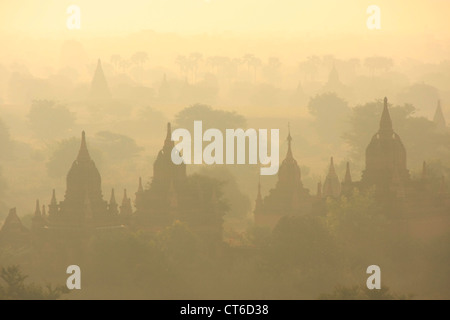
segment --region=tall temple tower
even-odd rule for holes
[[[257,199],[258,209],[255,208],[255,222],[258,224],[264,224],[272,226],[282,215],[301,214],[310,211],[311,201],[308,189],[304,188],[301,178],[301,171],[299,166],[292,153],[292,138],[289,130],[287,140],[288,144],[288,148],[286,156],[279,167],[278,178],[275,188],[271,189],[268,195],[262,201]]]
[[[440,101],[439,99],[438,103],[433,120],[433,121],[436,125],[438,131],[443,132],[447,129],[446,122],[441,106]]]
[[[183,162],[180,165],[174,164],[171,158],[171,153],[175,145],[171,138],[172,131],[170,122],[167,125],[166,137],[162,148],[159,152],[153,166],[153,177],[149,189],[143,190],[141,178],[139,181],[139,186],[136,195],[135,203],[138,214],[154,214],[162,216],[162,219],[169,219],[168,214],[170,211],[170,203],[174,198],[179,196],[181,190],[185,185],[187,177],[186,172],[186,166]]]
[[[103,200],[101,185],[101,176],[94,162],[91,158],[88,151],[86,141],[85,133],[83,130],[81,140],[81,144],[78,155],[67,174],[65,199],[59,204],[59,212],[54,213],[54,209],[49,215],[53,222],[67,223],[73,226],[88,224],[90,220],[101,220],[108,215],[107,206],[107,202]],[[52,201],[53,207],[56,200],[53,193]]]
[[[361,186],[364,187],[376,186],[379,192],[391,190],[393,183],[406,185],[410,180],[409,172],[407,166],[406,150],[398,134],[394,132],[387,104],[387,98],[384,98],[384,106],[380,122],[379,130],[372,138],[366,150],[366,165],[362,177]]]
[[[175,185],[186,178],[186,166],[183,162],[179,165],[174,164],[171,158],[171,153],[174,146],[174,141],[171,140],[171,136],[172,132],[170,123],[167,123],[167,129],[166,136],[163,147],[159,152],[153,166],[153,176],[152,185],[158,185],[167,191],[169,189],[171,181]]]
[[[135,199],[136,211],[134,216],[136,224],[149,230],[157,231],[171,225],[177,220],[187,224],[192,231],[205,238],[205,244],[214,246],[222,241],[222,234],[223,216],[227,210],[227,206],[221,198],[222,194],[219,182],[212,178],[197,174],[187,176],[185,163],[178,165],[174,164],[171,158],[171,154],[175,144],[171,139],[171,126],[168,122],[165,141],[153,165],[153,178],[149,186],[144,189],[142,185],[142,179],[139,179],[139,184]],[[131,202],[126,204],[131,211]]]
[[[91,87],[89,96],[93,99],[106,99],[111,98],[111,93],[105,77],[100,59],[98,59],[96,70],[93,79],[91,83]]]
[[[327,175],[323,186],[322,195],[324,197],[331,197],[336,198],[340,196],[341,192],[341,184],[335,170],[333,159],[333,157],[331,157],[329,169],[329,171]]]
[[[11,208],[9,213],[5,220],[3,225],[0,229],[0,246],[4,246],[19,247],[24,246],[29,244],[30,238],[30,232],[22,223],[16,212],[16,208]]]

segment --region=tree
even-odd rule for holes
[[[324,143],[331,144],[335,144],[341,141],[341,136],[344,132],[346,126],[346,122],[350,113],[350,109],[346,101],[337,96],[335,93],[325,93],[323,94],[317,95],[310,100],[308,107],[309,112],[315,119],[314,121],[317,132]]]
[[[272,233],[272,238],[269,247],[270,257],[273,265],[283,268],[299,268],[306,271],[320,268],[327,265],[332,264],[335,259],[334,253],[335,251],[335,245],[331,236],[323,220],[316,216],[307,215],[303,216],[285,216],[281,218],[275,227]]]
[[[271,58],[270,56],[266,65],[263,70],[264,74],[267,79],[273,83],[278,83],[280,76],[279,70],[281,66],[281,62],[279,58],[278,57],[274,57],[272,56]]]
[[[142,69],[143,65],[149,60],[148,54],[146,52],[140,51],[135,53],[131,56],[130,60],[140,68]]]
[[[399,94],[399,98],[400,100],[418,107],[421,110],[430,112],[431,110],[434,114],[437,102],[440,98],[439,90],[435,87],[424,83],[416,83],[403,89]]]
[[[341,285],[337,285],[332,293],[328,294],[322,294],[319,296],[319,300],[409,300],[413,298],[412,294],[405,295],[403,294],[391,293],[389,288],[385,286],[378,290],[370,290],[366,287],[362,285],[358,285],[347,287]]]
[[[50,177],[57,178],[64,177],[67,173],[71,166],[71,165],[76,158],[81,142],[80,138],[71,137],[73,138],[65,139],[61,140],[49,146],[49,150],[50,156],[49,160],[46,165],[48,174]],[[88,144],[89,152],[91,157],[95,162],[98,167],[102,162],[102,157],[100,152],[95,148],[91,148],[88,140]]]
[[[177,220],[170,226],[165,228],[158,236],[157,242],[160,249],[170,261],[175,262],[175,265],[179,264],[183,265],[190,264],[194,264],[198,255],[199,245],[200,242],[198,236],[191,231],[187,224]]]
[[[30,123],[32,129],[39,138],[47,139],[66,134],[73,126],[75,122],[75,115],[65,106],[56,104],[56,101],[44,100],[33,100],[28,116]]]
[[[415,116],[416,109],[413,105],[407,104],[400,106],[394,106],[388,104],[389,110],[393,125],[394,130],[401,138],[407,152],[409,166],[413,168],[421,166],[423,161],[431,159],[448,158],[450,155],[450,137],[449,133],[442,133],[436,132],[434,123],[426,118]],[[353,107],[350,116],[350,128],[343,135],[345,142],[350,146],[352,158],[357,161],[363,159],[365,154],[365,150],[373,135],[377,133],[384,103],[380,100]]]
[[[247,65],[247,68],[250,75],[250,68],[252,67],[254,71],[254,74],[253,81],[256,82],[256,73],[257,69],[261,64],[261,60],[253,55],[255,54],[245,54],[242,59],[242,62]]]
[[[304,74],[305,78],[305,82],[307,80],[307,76],[309,76],[309,81],[314,81],[316,75],[318,71],[319,66],[321,62],[320,58],[316,56],[309,56],[306,61],[304,61],[300,62],[299,67],[300,71]]]
[[[111,64],[113,65],[116,72],[116,74],[119,69],[120,65],[122,58],[121,56],[117,54],[113,54],[110,59]]]
[[[189,65],[187,57],[183,55],[178,55],[175,61],[179,66],[181,74],[186,78],[188,77],[189,67]]]
[[[345,245],[360,239],[369,239],[371,236],[375,237],[380,234],[380,230],[385,226],[385,220],[382,214],[383,210],[379,204],[375,199],[373,190],[362,193],[356,188],[350,196],[342,196],[336,199],[329,198],[327,202],[327,210],[326,223],[328,228],[333,235]]]
[[[366,67],[372,71],[372,75],[375,71],[381,70],[385,71],[385,72],[392,68],[394,64],[392,59],[385,57],[375,56],[373,57],[369,57],[365,59],[364,64]]]
[[[224,199],[230,206],[230,211],[224,216],[225,220],[234,219],[238,220],[238,223],[242,225],[248,217],[248,215],[251,209],[251,204],[248,196],[241,191],[235,177],[230,170],[223,166],[213,166],[211,167],[204,167],[200,169],[200,174],[214,178],[225,182],[223,187]]]
[[[138,155],[142,149],[142,148],[137,145],[134,139],[124,135],[115,133],[108,131],[99,131],[95,136],[97,143],[101,145],[101,150],[106,154],[108,159],[114,159],[114,161],[130,160]]]
[[[5,287],[0,284],[0,300],[55,300],[60,298],[64,294],[70,293],[67,287],[63,285],[61,285],[54,287],[50,284],[48,284],[44,287],[32,283],[26,285],[25,280],[28,276],[23,274],[18,266],[14,265],[15,266],[2,267],[0,274],[0,280],[1,278],[6,285]]]
[[[194,52],[189,55],[188,62],[189,67],[192,73],[193,82],[195,83],[197,80],[197,76],[198,72],[199,64],[202,59],[203,55],[197,52]]]
[[[5,214],[6,216],[7,209],[5,204],[3,201],[5,194],[5,193],[7,186],[6,182],[2,174],[2,167],[0,167],[0,219],[1,221]]]
[[[146,52],[140,51],[135,53],[131,56],[130,61],[136,65],[139,71],[139,81],[142,81],[143,68],[145,63],[149,60],[148,54]]]
[[[232,128],[245,128],[246,124],[246,120],[242,115],[232,112],[214,109],[208,105],[200,104],[195,104],[180,111],[175,117],[175,127],[185,128],[188,129],[193,128],[194,121],[199,120],[203,120],[203,130],[210,128],[216,128],[225,132],[225,129]]]

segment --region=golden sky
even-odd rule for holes
[[[313,1],[295,0],[130,0],[124,1],[96,0],[2,0],[0,3],[0,32],[8,34],[18,33],[34,36],[63,36],[69,32],[78,32],[82,35],[112,35],[150,29],[160,32],[193,33],[214,33],[231,32],[236,34],[243,33],[254,33],[291,34],[308,32],[314,35],[320,33],[359,33],[367,32],[366,22],[368,15],[366,11],[368,6],[374,4],[381,8],[381,32],[407,34],[431,34],[437,37],[448,37],[450,28],[448,17],[450,10],[450,0],[317,0]],[[66,27],[67,14],[65,9],[73,3],[81,8],[81,31],[69,31]]]

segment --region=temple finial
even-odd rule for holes
[[[385,97],[384,100],[384,105],[382,114],[380,122],[380,130],[378,130],[382,133],[391,133],[393,132],[392,123],[390,115],[388,108],[387,99],[387,97]]]
[[[79,151],[77,158],[78,161],[84,161],[91,160],[87,147],[85,133],[85,131],[82,131],[81,143]]]
[[[287,153],[286,158],[293,158],[291,147],[291,143],[292,139],[290,131],[290,124],[288,121],[288,135],[287,139],[288,143],[288,149]]]
[[[171,124],[169,121],[167,124],[167,129],[166,140],[171,140]]]
[[[332,156],[330,159],[330,164],[329,171],[330,173],[334,173],[335,171],[334,164],[334,160]]]
[[[41,214],[39,200],[36,200],[35,216],[41,216]]]
[[[350,169],[350,164],[351,163],[347,162],[346,167],[346,172],[345,174],[344,183],[352,183],[352,181]]]

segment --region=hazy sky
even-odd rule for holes
[[[438,37],[448,37],[450,28],[448,17],[450,10],[450,1],[446,0],[319,0],[312,1],[296,0],[129,0],[125,1],[97,0],[1,0],[0,5],[0,30],[6,34],[22,33],[35,36],[62,36],[69,32],[78,32],[84,35],[112,35],[145,29],[151,29],[160,32],[195,33],[210,33],[230,31],[234,33],[264,32],[294,34],[298,32],[352,33],[367,32],[366,22],[368,15],[365,11],[370,4],[378,5],[381,9],[382,32],[403,33],[428,33]],[[82,31],[68,31],[66,27],[67,14],[66,9],[71,4],[78,5],[81,9]]]

